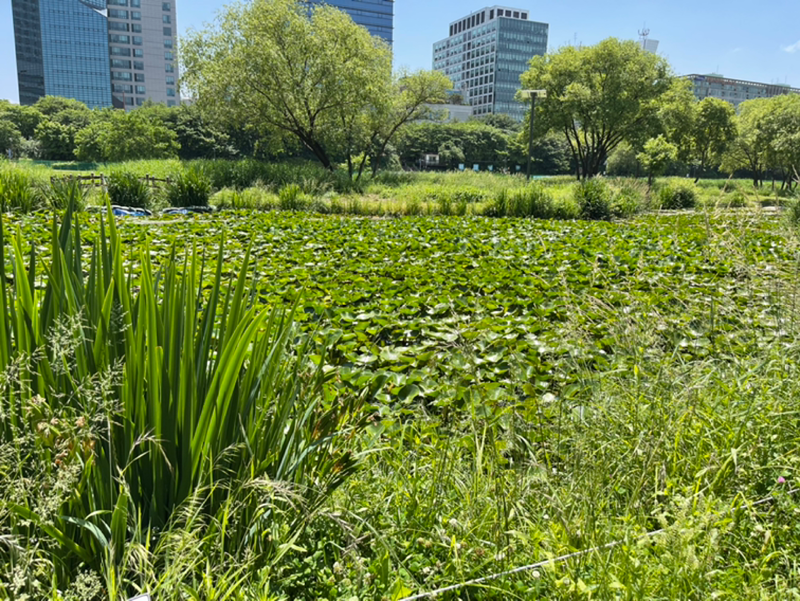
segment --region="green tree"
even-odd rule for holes
[[[147,113],[136,111],[128,112],[109,109],[102,112],[90,126],[80,131],[76,137],[76,157],[81,160],[115,162],[131,160],[169,158],[177,157],[179,147],[176,134],[158,121],[148,117]]]
[[[446,141],[438,149],[439,158],[440,164],[452,169],[465,162],[465,155],[462,149],[453,142],[451,141]]]
[[[772,132],[769,124],[773,99],[761,98],[742,102],[739,107],[739,113],[735,120],[737,135],[722,158],[721,169],[726,172],[732,174],[740,170],[745,170],[750,173],[755,187],[762,186],[765,170],[770,168],[772,140]]]
[[[83,103],[77,100],[73,99],[55,96],[46,96],[39,99],[33,106],[38,111],[45,116],[51,118],[65,111],[69,110],[83,112],[91,112],[89,108]]]
[[[532,58],[529,70],[522,77],[523,88],[545,89],[548,95],[537,103],[536,126],[539,134],[553,130],[562,132],[570,144],[578,178],[589,178],[598,174],[612,151],[624,140],[637,137],[643,127],[653,122],[664,102],[665,95],[675,83],[667,60],[643,50],[635,42],[624,42],[611,38],[591,47],[578,48],[566,47],[555,53]]]
[[[695,105],[693,118],[689,129],[688,140],[690,151],[690,159],[698,168],[696,182],[707,168],[713,164],[719,165],[722,156],[736,137],[735,110],[731,104],[721,99],[707,97]]]
[[[506,114],[498,113],[493,113],[486,115],[472,117],[471,120],[477,121],[501,130],[512,133],[519,133],[522,129],[522,123],[516,120],[512,117]]]
[[[607,174],[614,176],[639,176],[641,166],[637,155],[639,154],[629,142],[623,141],[610,155],[607,162]]]
[[[362,149],[356,153],[360,158],[355,178],[360,179],[368,159],[372,167],[373,176],[377,172],[385,156],[387,147],[400,129],[410,122],[416,121],[429,114],[431,110],[427,105],[433,103],[442,103],[446,99],[447,93],[452,87],[451,81],[441,72],[419,70],[413,73],[402,72],[396,76],[391,85],[385,87],[381,95],[376,97],[374,103],[361,117],[364,121],[366,135],[361,138]],[[354,174],[353,152],[347,156],[350,177]],[[352,127],[351,132],[358,132],[360,127]]]
[[[649,140],[644,144],[644,150],[636,156],[648,174],[648,185],[652,186],[655,176],[662,174],[670,164],[676,160],[678,155],[678,150],[676,146],[668,141],[662,134],[657,137]]]
[[[75,136],[76,130],[74,127],[51,120],[47,119],[39,124],[35,131],[35,140],[39,143],[41,157],[47,160],[60,160],[67,161],[75,159]]]
[[[0,120],[12,123],[19,131],[24,138],[29,139],[33,138],[37,127],[43,118],[42,113],[35,108],[30,106],[22,106],[3,101],[0,105]]]
[[[0,159],[5,158],[10,149],[15,156],[18,155],[23,142],[23,138],[20,132],[14,124],[9,121],[0,120]]]
[[[356,24],[343,12],[326,5],[309,6],[294,0],[255,0],[251,3],[231,5],[224,10],[216,26],[206,31],[189,33],[182,45],[185,84],[196,94],[201,107],[215,111],[227,111],[236,121],[254,124],[263,135],[272,130],[297,139],[329,170],[334,167],[329,140],[336,139],[343,120],[348,123],[370,108],[384,92],[391,77],[391,53],[387,45]]]

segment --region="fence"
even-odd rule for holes
[[[66,183],[76,181],[81,185],[86,187],[107,188],[107,180],[105,174],[99,174],[91,173],[90,175],[76,176],[68,176],[62,177],[52,176],[50,179],[52,184],[58,181]],[[148,188],[156,189],[171,182],[171,178],[161,179],[149,175],[139,178]]]

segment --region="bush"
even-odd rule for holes
[[[299,185],[295,184],[289,184],[280,189],[278,196],[278,205],[281,210],[297,211],[302,210],[306,207],[306,199]]]
[[[644,201],[644,192],[641,187],[631,183],[625,183],[613,194],[613,198],[611,202],[611,213],[614,218],[622,218],[629,217],[641,211]]]
[[[147,209],[150,207],[151,199],[150,191],[145,183],[138,177],[132,173],[122,172],[112,172],[107,178],[107,188],[109,197],[112,204],[127,207]]]
[[[26,173],[15,169],[0,170],[0,213],[12,210],[27,213],[42,207],[43,196],[35,180]]]
[[[211,184],[209,179],[199,169],[191,169],[183,173],[179,174],[176,179],[170,181],[165,189],[165,199],[168,205],[174,207],[207,207],[209,203],[209,199],[211,192]]]
[[[604,181],[594,178],[575,185],[574,192],[574,198],[579,208],[581,218],[592,220],[609,220],[613,216],[612,212],[611,193],[607,185]]]
[[[78,180],[70,178],[65,180],[57,179],[52,182],[47,196],[50,204],[53,208],[64,210],[71,206],[75,210],[82,211],[85,207],[88,194],[88,188],[82,186]]]
[[[676,185],[669,185],[661,189],[659,196],[660,204],[662,209],[673,210],[690,209],[695,207],[697,203],[697,192],[695,186],[688,184],[678,184]]]

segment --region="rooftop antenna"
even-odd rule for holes
[[[648,36],[650,35],[650,30],[645,23],[642,29],[638,31],[639,36],[641,41],[641,47],[646,50]]]

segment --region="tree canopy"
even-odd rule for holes
[[[420,115],[425,102],[443,101],[450,82],[441,74],[423,72],[392,77],[390,50],[386,43],[355,23],[346,13],[324,4],[311,6],[295,0],[255,0],[251,3],[231,5],[224,10],[216,25],[204,31],[190,33],[182,44],[185,82],[197,97],[200,106],[218,113],[223,111],[237,121],[253,124],[265,138],[276,133],[283,138],[296,139],[328,169],[333,169],[337,152],[346,160],[351,174],[362,173],[369,157],[375,166],[382,157],[391,139],[402,125]]]
[[[546,90],[547,96],[537,102],[535,126],[539,134],[553,130],[561,132],[569,142],[579,178],[589,178],[599,173],[610,153],[623,141],[641,136],[641,129],[654,120],[675,80],[668,62],[663,58],[643,50],[635,42],[623,42],[612,38],[590,47],[566,47],[554,53],[532,58],[529,70],[522,77],[523,88]]]

